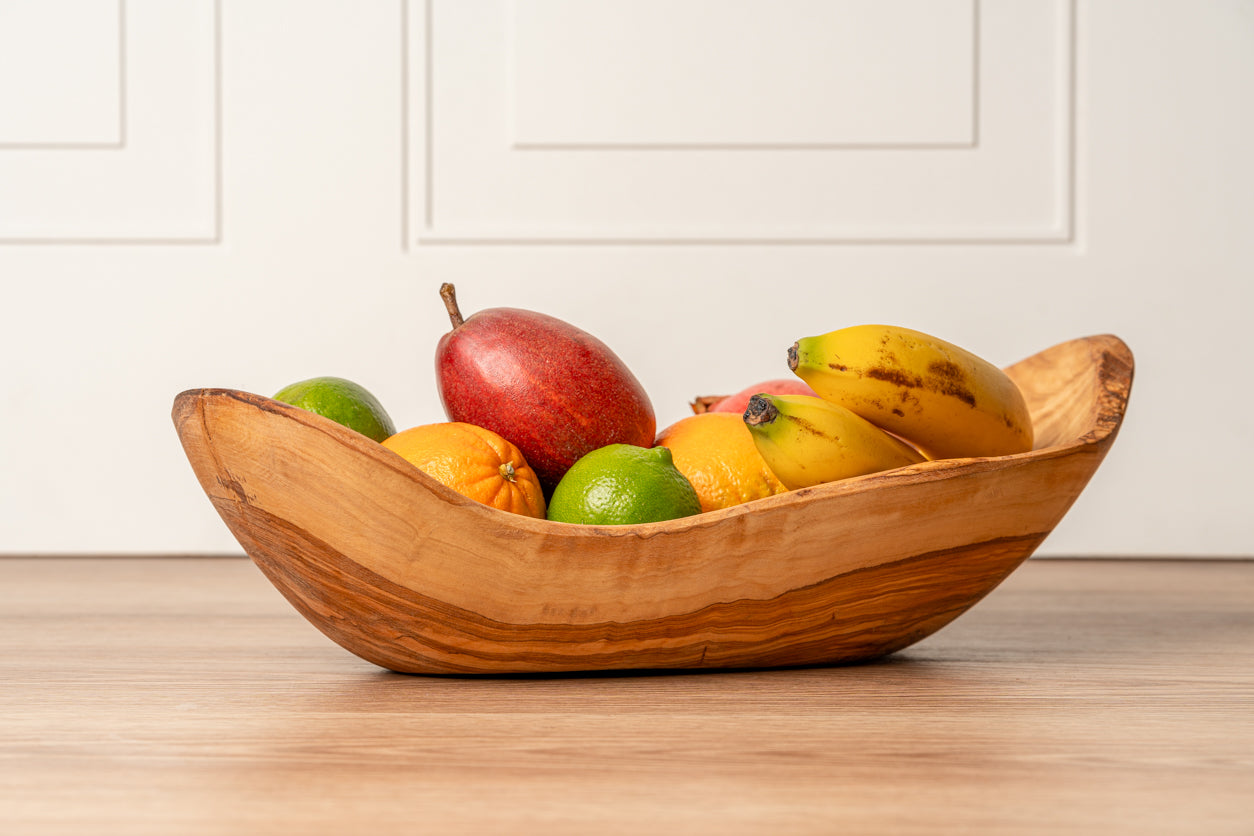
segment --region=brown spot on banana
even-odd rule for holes
[[[798,429],[811,435],[822,437],[827,437],[828,434],[823,432],[817,428],[810,421],[794,415],[795,416],[784,416],[794,423]],[[839,438],[832,436],[833,439],[839,441]]]
[[[945,367],[945,375],[932,375],[925,377],[908,374],[897,368],[874,367],[866,369],[866,376],[872,379],[884,381],[905,389],[922,389],[955,398],[973,408],[976,406],[976,398],[972,391],[965,386],[965,375],[953,364],[932,363],[929,367],[929,373],[937,366]]]
[[[924,388],[922,377],[907,374],[899,369],[890,367],[870,367],[865,371],[865,376],[872,379],[887,382],[905,389]]]

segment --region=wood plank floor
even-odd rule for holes
[[[692,674],[475,678],[409,677],[384,672],[344,652],[307,624],[243,558],[0,558],[0,834],[624,833],[747,834],[1254,834],[1254,561],[1031,560],[978,606],[938,634],[887,660],[855,667]]]

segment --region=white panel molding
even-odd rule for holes
[[[406,246],[454,244],[828,245],[989,244],[1065,245],[1075,242],[1076,33],[1074,0],[1034,5],[1037,26],[1020,25],[1003,0],[982,0],[972,4],[970,137],[954,144],[873,142],[516,142],[510,79],[510,0],[403,0],[403,226]],[[881,206],[854,205],[843,196],[875,194],[878,176],[887,186]],[[1030,84],[1006,81],[1025,57]],[[847,177],[862,178],[845,190],[838,188]],[[1017,94],[1026,87],[1033,92],[1026,102]],[[718,193],[730,181],[736,188]]]
[[[125,143],[126,105],[126,0],[10,0],[0,11],[0,149],[121,148]]]
[[[787,0],[766,5],[758,2],[641,0],[601,3],[575,0],[507,0],[508,101],[511,147],[517,150],[680,150],[971,149],[978,135],[978,0]],[[672,43],[677,15],[702,29],[704,37],[694,50]],[[628,75],[620,72],[639,52],[651,56]],[[748,110],[732,106],[750,90],[758,91]],[[763,41],[776,43],[774,50],[756,50]],[[885,55],[909,56],[909,60],[885,60]],[[806,17],[808,25],[799,28],[791,22]],[[840,25],[850,19],[858,20],[858,28]]]
[[[119,123],[116,138],[104,143],[56,139],[0,144],[0,245],[122,245],[219,244],[222,240],[221,59],[221,0],[168,3],[157,0],[121,0],[117,4],[117,69]]]

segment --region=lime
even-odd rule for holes
[[[313,412],[343,425],[379,442],[396,433],[395,426],[379,401],[363,387],[351,381],[342,378],[325,376],[313,378],[288,385],[275,394],[273,399]]]
[[[568,470],[556,487],[549,502],[547,519],[559,522],[608,525],[648,523],[694,515],[701,511],[700,501],[692,485],[675,467],[670,450],[664,447],[645,448],[627,444],[612,444],[587,453]]]

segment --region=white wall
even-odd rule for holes
[[[1071,337],[1113,331],[1132,345],[1139,366],[1126,425],[1105,465],[1041,554],[1254,555],[1247,473],[1253,469],[1248,326],[1254,226],[1254,5],[1242,0],[1031,0],[720,0],[419,0],[363,3],[344,0],[0,0],[0,353],[0,553],[181,553],[238,551],[184,462],[168,414],[179,390],[222,385],[264,393],[316,373],[349,376],[372,388],[402,426],[442,419],[431,372],[434,346],[448,324],[436,292],[441,281],[455,281],[465,311],[507,304],[556,314],[600,336],[623,356],[651,392],[662,426],[687,414],[687,399],[783,375],[783,349],[799,336],[865,321],[890,321],[938,333],[1004,364]]]

